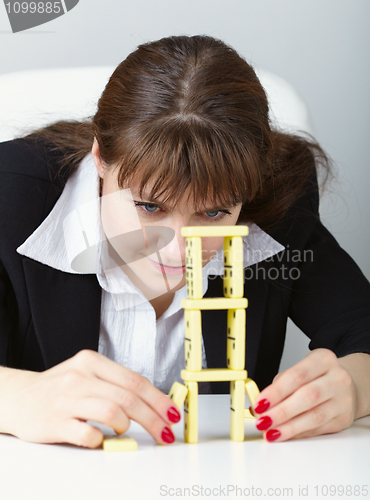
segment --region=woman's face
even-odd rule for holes
[[[205,203],[201,212],[194,211],[194,203],[184,198],[174,206],[163,203],[159,200],[153,201],[150,195],[150,185],[140,198],[139,191],[139,183],[131,183],[127,189],[119,188],[117,180],[118,169],[104,169],[92,149],[100,177],[103,179],[103,189],[101,201],[101,216],[104,232],[111,245],[124,262],[122,268],[139,289],[145,294],[145,289],[150,289],[157,296],[178,290],[186,284],[185,269],[185,238],[181,236],[181,228],[185,226],[204,226],[235,225],[241,209],[241,204],[233,207],[225,207],[215,206],[211,203]],[[202,253],[203,267],[219,250],[223,244],[223,237],[202,238]]]

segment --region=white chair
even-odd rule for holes
[[[61,119],[80,119],[91,116],[95,113],[97,102],[114,68],[109,66],[99,67],[65,68],[25,71],[0,75],[0,142],[24,135],[28,132],[45,125]],[[271,121],[282,130],[313,133],[309,114],[305,104],[291,85],[281,78],[265,70],[257,70],[258,75],[269,97]]]

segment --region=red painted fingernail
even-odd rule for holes
[[[170,407],[167,413],[168,417],[171,422],[176,423],[180,421],[181,416],[179,412],[175,407]]]
[[[255,406],[254,411],[259,414],[264,413],[270,406],[270,402],[266,399],[262,399],[264,400],[259,401],[257,405]]]
[[[163,441],[170,444],[171,442],[172,444],[175,440],[175,438],[170,428],[169,427],[165,427],[162,432],[162,434],[161,436]]]
[[[281,432],[280,431],[275,429],[270,429],[272,430],[267,431],[266,436],[265,435],[267,441],[271,442],[276,440],[277,439],[281,436]]]
[[[257,429],[263,431],[269,428],[272,424],[272,419],[268,416],[263,416],[265,417],[261,417],[257,420],[256,425]]]

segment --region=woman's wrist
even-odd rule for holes
[[[15,401],[17,400],[16,395],[17,390],[21,388],[32,378],[37,377],[38,373],[29,371],[16,369],[0,366],[0,433],[14,434],[13,424],[17,419],[17,413],[22,411]]]
[[[351,376],[354,388],[355,398],[355,419],[370,415],[370,355],[365,353],[353,353],[338,359],[340,364]]]

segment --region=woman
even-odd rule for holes
[[[100,446],[103,433],[85,421],[93,420],[106,424],[122,434],[134,418],[161,444],[175,441],[169,424],[179,421],[180,414],[159,388],[165,392],[183,368],[183,318],[180,303],[185,294],[183,226],[249,224],[252,236],[245,241],[245,290],[249,300],[246,369],[263,391],[256,402],[257,426],[269,442],[339,431],[370,412],[370,286],[360,271],[319,221],[316,169],[320,163],[327,173],[328,163],[320,147],[312,141],[270,130],[266,96],[252,68],[227,45],[208,37],[172,37],[141,46],[117,67],[104,91],[92,122],[58,123],[22,139],[1,145],[1,188],[0,303],[1,402],[0,431],[35,442],[66,442],[88,447]],[[219,311],[203,312],[203,367],[224,367],[226,350],[224,318]],[[289,315],[311,339],[312,353],[295,366],[276,377],[284,343],[285,327]],[[204,288],[206,296],[222,295],[219,258],[222,241],[216,238],[203,240]],[[227,393],[228,387],[219,382],[210,390]]]

